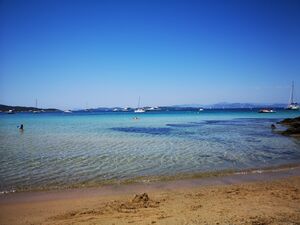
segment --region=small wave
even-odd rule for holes
[[[15,193],[17,191],[13,189],[14,190],[8,190],[0,191],[0,195],[12,193]]]

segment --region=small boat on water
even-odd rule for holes
[[[289,103],[286,109],[289,110],[299,110],[300,108],[299,104],[296,102],[294,102],[294,81],[292,81],[292,86],[290,98]]]
[[[64,113],[72,113],[72,111],[70,110],[65,110]]]
[[[274,113],[277,112],[272,109],[262,109],[258,111],[260,112],[258,113]]]
[[[148,111],[157,111],[161,109],[157,106],[153,107],[149,107],[145,109]]]
[[[133,111],[136,113],[144,113],[146,111],[144,109],[140,108],[137,109]]]
[[[204,109],[203,108],[199,108],[199,111],[204,111]]]
[[[146,111],[142,108],[140,108],[140,98],[139,96],[138,107],[138,108],[133,111],[136,113],[143,113]]]
[[[6,114],[14,114],[16,113],[12,110],[8,110],[7,112],[6,110]]]

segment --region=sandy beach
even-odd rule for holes
[[[0,0],[0,225],[238,225],[300,225],[300,0],[115,0]]]
[[[1,195],[0,202],[0,225],[24,224],[28,225],[53,224],[169,224],[251,224],[255,225],[272,224],[300,224],[300,167],[288,168],[277,171],[254,171],[244,174],[235,174],[230,176],[165,182],[149,184],[135,184],[81,189],[41,192],[26,192]]]

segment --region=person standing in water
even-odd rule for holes
[[[24,130],[24,127],[22,123],[19,127],[19,130],[22,131]]]

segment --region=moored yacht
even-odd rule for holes
[[[300,107],[298,103],[296,102],[294,102],[294,81],[292,81],[292,86],[290,98],[289,103],[286,109],[289,110],[299,110]]]
[[[133,111],[136,113],[144,113],[146,111],[142,108],[139,108]]]
[[[258,113],[272,113],[277,112],[272,109],[262,109],[258,111],[260,112]]]
[[[133,111],[136,113],[143,113],[146,111],[142,108],[140,108],[140,98],[139,96],[138,107],[138,108]]]
[[[8,114],[12,114],[16,113],[12,110],[9,110],[5,112]]]

